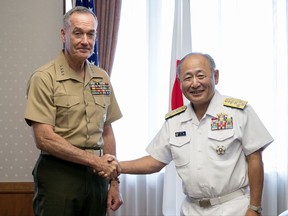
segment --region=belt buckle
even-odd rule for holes
[[[210,200],[211,199],[201,199],[203,200],[199,200],[199,206],[203,208],[207,208],[212,206]]]

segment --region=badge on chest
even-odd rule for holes
[[[233,117],[228,116],[226,113],[220,112],[222,113],[217,114],[217,117],[213,117],[211,120],[211,130],[215,130],[232,129],[233,127]]]
[[[110,95],[111,91],[110,93],[110,88],[109,83],[99,82],[98,82],[91,80],[89,83],[92,95]]]
[[[187,136],[186,135],[186,131],[177,131],[179,132],[175,132],[175,137]]]

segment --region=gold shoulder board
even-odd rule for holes
[[[241,109],[243,110],[248,102],[249,101],[246,101],[234,98],[226,98],[224,101],[224,106],[235,108]]]
[[[176,109],[173,110],[165,115],[165,120],[166,120],[183,112],[187,109],[187,106],[184,106],[180,107]]]

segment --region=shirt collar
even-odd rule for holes
[[[219,106],[221,106],[222,102],[221,98],[223,97],[221,95],[216,89],[215,92],[209,104],[208,108],[204,117],[208,115],[215,117],[216,115],[217,110],[219,110]],[[181,117],[180,121],[183,122],[188,121],[190,120],[199,122],[194,111],[191,103],[189,103],[188,105],[187,103],[187,108],[186,110]]]
[[[208,108],[206,112],[206,115],[209,115],[215,117],[217,113],[218,112],[219,112],[220,105],[221,107],[223,103],[222,96],[216,89],[215,92],[215,93],[210,102]]]
[[[70,68],[66,59],[63,51],[61,51],[61,52],[58,56],[55,61],[56,75],[56,79],[57,81],[61,81],[71,79],[76,80],[80,82],[83,82],[83,80],[76,74],[74,70]],[[88,83],[92,78],[96,77],[96,71],[92,69],[91,65],[87,59],[84,64],[85,72],[85,83]]]

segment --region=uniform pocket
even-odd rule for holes
[[[232,154],[233,156],[235,146],[233,146],[234,140],[234,130],[226,129],[228,130],[220,130],[210,131],[208,134],[208,147],[207,145],[208,151],[208,155],[211,159],[216,160],[226,160],[231,157]]]
[[[104,96],[100,95],[102,96],[98,95],[95,95],[93,96],[95,104],[103,108],[106,108],[107,109],[110,104],[110,97],[108,96]]]
[[[60,127],[61,128],[69,128],[69,124],[70,126],[70,127],[74,125],[75,119],[78,116],[75,114],[79,112],[79,109],[80,99],[78,96],[66,95],[62,95],[60,96],[55,96],[54,99],[54,103],[56,107],[56,126]]]
[[[62,96],[55,96],[54,98],[54,102],[57,108],[58,107],[69,108],[76,105],[80,103],[80,98],[78,96],[64,95]]]
[[[176,166],[183,166],[189,163],[190,161],[191,150],[190,147],[191,147],[190,142],[190,137],[177,137],[173,138],[170,138],[170,140],[169,142],[171,146],[171,150],[173,159]]]

